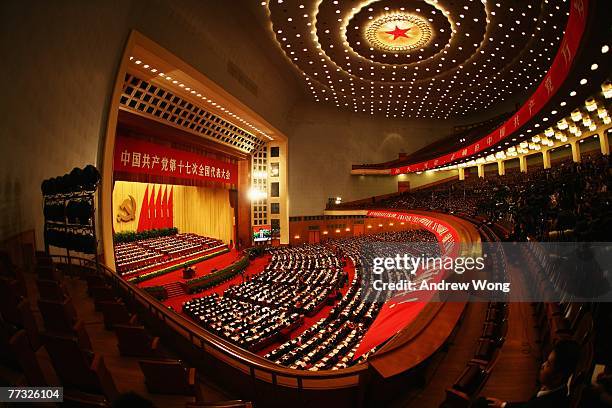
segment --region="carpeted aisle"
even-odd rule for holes
[[[332,309],[338,302],[337,300],[333,305],[326,305],[312,317],[305,316],[303,324],[299,326],[296,330],[292,331],[290,335],[290,339],[293,339],[297,337],[321,319],[327,317]],[[348,278],[347,283],[341,290],[343,297],[345,296],[355,275],[355,269],[353,263],[349,260],[347,260],[347,265],[343,268],[348,274]],[[258,355],[263,356],[281,345],[282,343],[276,342],[257,352]]]
[[[243,276],[237,275],[232,279],[219,285],[196,294],[173,297],[163,302],[163,304],[170,307],[176,311],[182,313],[182,303],[193,298],[203,297],[213,293],[217,293],[221,296],[224,291],[232,285],[240,284],[243,280]],[[252,260],[249,265],[245,270],[244,277],[254,275],[262,272],[266,265],[268,264],[270,256],[266,255]],[[200,270],[198,270],[198,276],[200,276]],[[224,266],[230,266],[228,264]],[[182,270],[181,272],[181,278],[182,276]]]

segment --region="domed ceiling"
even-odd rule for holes
[[[569,13],[569,2],[560,0],[500,0],[496,2],[467,0],[377,0],[361,1],[339,0],[271,0],[261,2],[261,12],[266,13],[275,40],[302,79],[307,90],[315,101],[370,114],[383,114],[389,117],[450,118],[468,115],[493,106],[511,95],[523,94],[542,79],[556,54]]]

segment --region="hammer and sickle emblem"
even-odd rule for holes
[[[136,204],[135,199],[129,194],[129,198],[124,200],[119,207],[119,212],[117,216],[117,222],[129,222],[135,220]]]

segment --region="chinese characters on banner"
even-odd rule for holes
[[[175,177],[181,179],[209,181],[232,184],[237,184],[237,164],[217,160],[197,154],[175,149],[152,143],[130,138],[122,137],[118,135],[115,143],[114,160],[114,171]]]
[[[459,236],[457,231],[450,225],[438,219],[423,215],[382,210],[367,210],[367,217],[382,218],[387,218],[417,224],[421,226],[436,235],[438,242],[448,248],[459,242]]]
[[[571,0],[570,12],[563,40],[549,70],[535,92],[517,112],[498,128],[488,135],[466,147],[459,150],[431,160],[391,169],[390,173],[394,175],[428,170],[440,166],[483,152],[511,135],[535,116],[546,104],[565,80],[568,75],[581,41],[586,23],[589,5],[589,0]]]

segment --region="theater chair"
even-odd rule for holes
[[[91,342],[83,321],[78,319],[70,298],[66,298],[63,302],[41,300],[38,302],[46,332],[59,335],[72,336],[78,339],[80,347],[86,350],[92,350]]]
[[[499,347],[497,343],[493,340],[489,339],[480,339],[478,343],[477,349],[472,360],[472,362],[476,363],[480,365],[484,368],[493,366],[494,363],[498,354]]]
[[[58,335],[49,333],[43,333],[43,340],[55,371],[64,387],[69,389],[74,388],[83,392],[103,395],[107,400],[112,402],[119,394],[115,385],[112,377],[105,365],[103,357],[97,354],[81,349],[77,338],[73,336]]]
[[[25,385],[37,386],[41,386],[46,384],[44,377],[34,351],[32,348],[26,331],[17,327],[12,324],[5,321],[0,318],[0,365],[19,371],[19,375],[12,380],[4,377],[1,381],[15,385],[19,384],[25,380]]]
[[[110,300],[112,301],[103,301],[97,302],[98,307],[103,315],[105,328],[108,330],[112,330],[116,324],[120,324],[127,325],[136,323],[136,315],[131,314],[124,303],[121,301]]]
[[[66,299],[68,295],[62,283],[54,280],[36,279],[36,282],[39,294],[40,299],[52,301],[56,301],[61,302]]]
[[[6,277],[2,276],[0,279],[0,310],[7,318],[6,314],[16,314],[16,307],[25,296],[21,292],[20,286],[19,282],[15,279],[10,277]]]
[[[590,381],[593,370],[595,355],[594,344],[591,338],[581,345],[580,357],[576,368],[570,380],[569,386],[570,398],[570,407],[586,406],[581,401],[584,390],[591,386]]]
[[[25,278],[22,271],[14,266],[8,253],[2,251],[0,254],[0,276],[10,279],[13,279],[17,281],[17,287],[21,296],[27,297],[27,290]]]
[[[197,381],[197,376],[196,369],[185,367],[180,361],[176,360],[164,359],[166,360],[142,360],[138,362],[145,377],[145,385],[150,393],[187,395],[196,397],[196,401],[203,401],[202,389]]]
[[[446,399],[443,404],[444,407],[455,408],[469,407],[473,398],[476,396],[482,387],[488,375],[488,372],[478,364],[469,363],[466,368],[452,387],[446,390]]]
[[[70,296],[62,301],[56,301],[41,299],[38,302],[39,309],[43,318],[46,331],[67,332],[71,331],[77,320],[77,315]]]
[[[482,333],[480,339],[489,339],[493,341],[498,345],[502,345],[507,330],[507,326],[506,322],[495,322],[489,321],[484,324]]]
[[[86,276],[85,275],[85,280],[87,284],[87,291],[90,296],[92,296],[91,288],[102,287],[108,287],[107,281],[102,276],[93,273]]]
[[[93,394],[87,393],[73,389],[64,389],[62,406],[72,408],[70,407],[79,408],[109,408],[112,406],[108,401],[105,396],[97,394]]]
[[[46,264],[42,265],[38,264],[35,267],[35,273],[39,279],[50,280],[54,280],[59,282],[63,281],[64,277],[62,272],[56,268],[53,264],[48,265]]]
[[[223,401],[212,403],[206,403],[202,404],[194,403],[188,403],[184,406],[187,408],[252,408],[253,406],[252,402],[245,401],[239,400],[231,400],[227,401]]]
[[[585,313],[581,320],[578,322],[577,326],[574,331],[572,336],[574,340],[578,342],[579,344],[584,345],[591,340],[594,333],[594,322],[591,313]]]
[[[95,311],[101,311],[101,302],[116,302],[120,300],[116,295],[112,287],[104,285],[106,286],[99,286],[90,288],[90,292],[92,297],[94,301]]]
[[[29,301],[25,299],[18,300],[18,304],[10,304],[6,298],[2,298],[0,308],[0,313],[5,321],[18,327],[25,329],[31,346],[33,350],[38,350],[41,345],[39,330],[33,313],[31,309]],[[19,298],[11,297],[9,299],[17,299]]]
[[[8,341],[8,348],[19,365],[29,386],[44,386],[48,384],[43,374],[38,360],[34,351],[32,350],[26,331],[22,329],[15,333]]]
[[[159,345],[159,337],[151,337],[146,331],[144,326],[127,324],[114,324],[115,333],[118,339],[118,348],[121,356],[140,357],[160,357],[161,353],[158,347]]]

